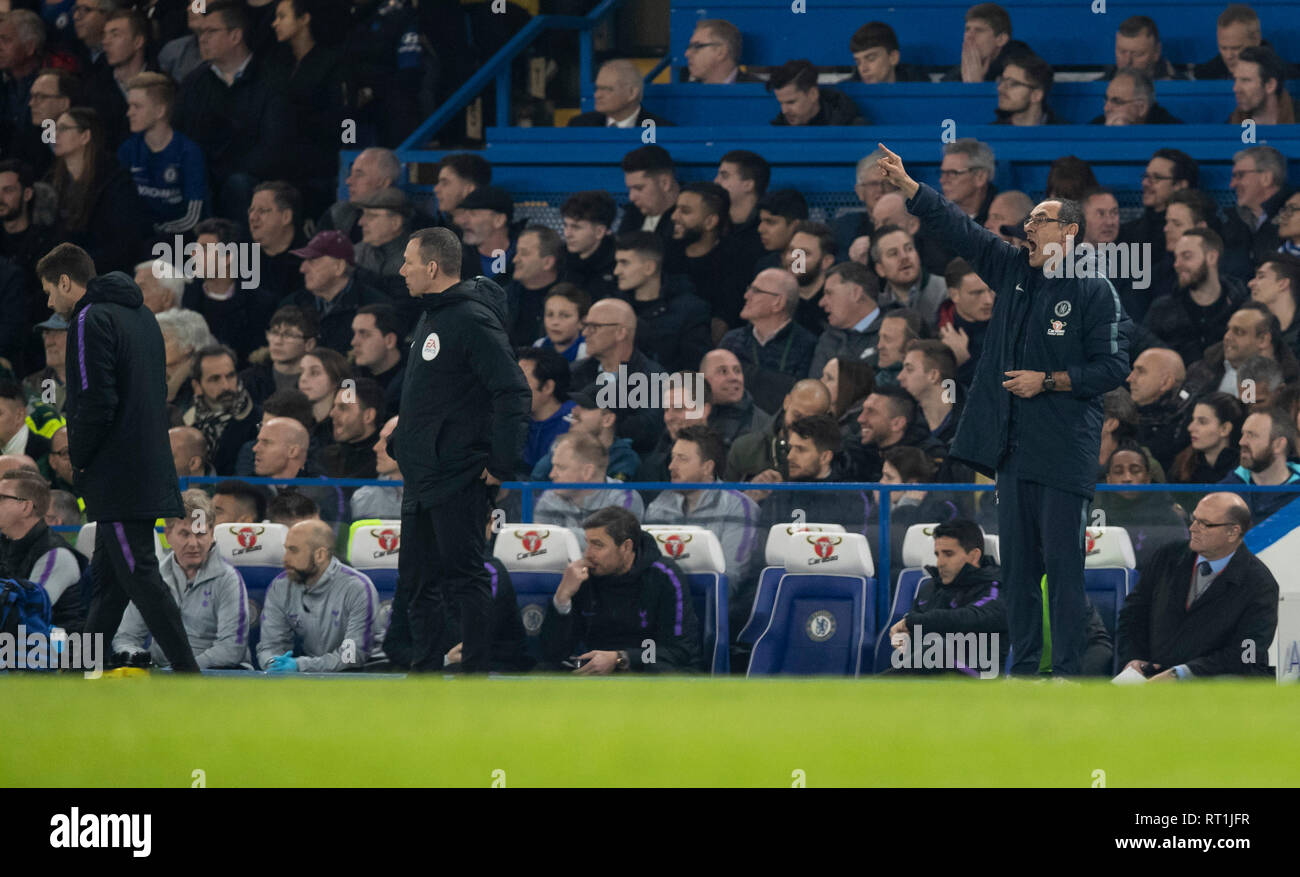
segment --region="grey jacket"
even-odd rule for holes
[[[929,274],[923,269],[916,284],[908,290],[905,298],[896,296],[888,284],[883,284],[878,299],[878,304],[883,312],[893,307],[906,307],[917,311],[921,316],[926,326],[932,333],[937,332],[938,312],[941,305],[949,297],[944,276]]]
[[[824,367],[830,360],[840,356],[861,360],[874,368],[877,362],[877,350],[879,329],[886,312],[880,308],[876,317],[864,331],[859,331],[829,327],[822,332],[814,352],[809,371],[808,378],[820,379]]]
[[[192,582],[187,583],[185,574],[176,561],[174,553],[169,553],[160,566],[160,574],[180,608],[190,646],[201,669],[235,668],[249,662],[248,628],[249,622],[248,601],[244,582],[235,568],[224,560],[214,545]],[[133,602],[127,608],[112,643],[113,651],[143,652],[150,634],[148,627]],[[156,666],[168,666],[167,660],[156,641],[147,647]]]
[[[379,619],[379,601],[376,589],[367,576],[333,558],[315,585],[308,589],[289,580],[287,572],[277,576],[268,589],[261,619],[261,637],[257,650],[258,663],[264,670],[274,657],[288,651],[296,652],[298,669],[303,672],[327,672],[359,668],[379,651],[383,633]]]
[[[595,511],[610,505],[616,505],[631,512],[640,519],[645,511],[644,503],[637,491],[626,489],[587,490],[575,498],[562,497],[554,490],[545,491],[538,501],[534,513],[535,522],[563,526],[574,531],[581,546],[585,547],[585,536],[581,523]],[[615,479],[606,478],[607,482],[617,483]]]
[[[734,592],[747,559],[756,546],[756,529],[759,517],[757,505],[741,492],[732,490],[703,490],[696,506],[688,513],[684,511],[684,491],[670,490],[662,493],[647,508],[644,518],[646,524],[690,525],[704,527],[713,531],[718,537],[723,549],[730,594]]]

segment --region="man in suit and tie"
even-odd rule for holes
[[[670,125],[674,123],[646,111],[641,105],[644,89],[642,74],[635,64],[625,59],[615,59],[602,64],[596,77],[594,95],[595,110],[575,116],[568,123],[568,127],[595,127],[640,128],[645,120],[652,120],[655,125]]]
[[[1279,585],[1269,570],[1242,542],[1252,520],[1248,506],[1239,495],[1220,491],[1203,497],[1191,517],[1190,541],[1170,544],[1158,550],[1144,569],[1136,589],[1127,597],[1118,625],[1119,653],[1126,669],[1133,668],[1155,681],[1180,680],[1219,675],[1256,676],[1268,674],[1268,648],[1274,637],[1278,618]]]

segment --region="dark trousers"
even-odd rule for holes
[[[1052,673],[1062,675],[1080,675],[1088,615],[1084,584],[1084,548],[1087,502],[1083,496],[1019,478],[1013,471],[999,471],[997,479],[997,512],[1000,540],[999,544],[1011,642],[1012,675],[1036,675],[1042,658],[1044,613],[1041,581],[1045,573],[1048,584],[1048,611]]]
[[[100,520],[97,525],[92,566],[95,588],[85,629],[87,633],[102,634],[108,644],[116,632],[128,603],[134,603],[153,637],[176,672],[200,672],[190,646],[178,605],[161,577],[154,542],[154,524],[153,520],[116,522]]]
[[[492,621],[491,579],[484,565],[491,489],[477,479],[460,492],[435,506],[421,506],[417,512],[403,512],[398,588],[393,605],[394,619],[405,608],[410,627],[410,662],[412,670],[437,672],[442,668],[444,653],[457,643],[447,639],[447,619],[450,606],[459,607],[463,672],[488,672],[491,655]],[[395,620],[393,626],[401,634],[399,622]]]

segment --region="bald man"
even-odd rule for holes
[[[807,376],[817,344],[818,337],[794,319],[801,300],[798,282],[794,274],[785,268],[768,268],[758,273],[745,291],[740,317],[747,324],[728,331],[719,342],[719,347],[732,352],[751,372],[751,391],[761,406],[774,410],[785,392],[797,380]]]
[[[1248,507],[1239,495],[1224,492],[1207,494],[1193,511],[1189,540],[1166,546],[1155,552],[1121,612],[1117,633],[1119,658],[1124,668],[1136,670],[1156,682],[1222,675],[1259,676],[1268,674],[1268,649],[1277,628],[1279,587],[1271,571],[1242,542],[1252,522]]]
[[[673,123],[645,110],[641,105],[644,88],[642,74],[638,67],[627,59],[615,59],[602,64],[596,77],[594,95],[595,110],[571,118],[568,127],[608,127],[641,129],[648,119],[655,125],[673,125]]]
[[[258,665],[268,673],[329,672],[359,669],[380,650],[383,632],[379,620],[377,591],[369,578],[331,556],[335,535],[330,526],[319,520],[303,520],[290,528],[285,538],[284,571],[268,588],[261,618],[261,638],[257,649]]]
[[[305,466],[310,442],[310,437],[305,427],[295,419],[283,417],[274,417],[263,423],[254,446],[254,471],[257,476],[276,478],[299,478]]]
[[[661,379],[655,376],[666,376],[666,369],[636,348],[636,316],[631,306],[621,299],[610,298],[597,301],[590,308],[583,326],[583,334],[588,356],[574,364],[571,371],[570,387],[585,387],[595,383],[615,382],[607,407],[616,410],[615,434],[621,438],[630,438],[638,454],[645,455],[652,451],[662,426],[662,401],[660,392],[651,392],[652,387],[658,388]]]
[[[169,429],[169,437],[173,459],[178,477],[209,475],[206,442],[201,432],[193,427],[180,426]]]
[[[0,456],[0,476],[6,472],[18,469],[25,469],[39,474],[40,470],[38,465],[35,460],[25,454],[6,454]]]
[[[984,224],[985,228],[1006,242],[1018,245],[1021,239],[1003,232],[1003,226],[1021,227],[1034,206],[1034,202],[1023,192],[1016,190],[1009,190],[1000,193],[994,197],[989,206],[988,216]]]
[[[725,480],[731,482],[753,480],[768,483],[784,480],[788,477],[784,452],[788,438],[789,425],[800,418],[830,413],[832,401],[824,382],[812,378],[797,381],[785,397],[781,408],[768,428],[743,434],[734,442],[728,455]]]
[[[1146,447],[1165,470],[1169,470],[1176,455],[1189,444],[1186,426],[1190,418],[1194,400],[1184,386],[1186,373],[1181,356],[1175,351],[1165,348],[1149,348],[1138,356],[1127,379],[1131,395],[1138,408],[1139,418],[1138,441]]]

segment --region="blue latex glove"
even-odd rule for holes
[[[297,660],[292,657],[291,650],[276,656],[271,660],[266,672],[273,674],[280,673],[291,673],[298,672]]]

